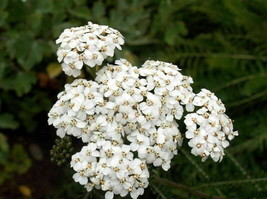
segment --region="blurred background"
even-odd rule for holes
[[[267,199],[267,107],[266,103],[267,95],[267,0],[139,0],[34,0],[0,0],[0,199],[32,198],[37,199],[48,199],[73,198],[78,199],[103,198],[103,193],[99,192],[86,193],[83,187],[73,181],[72,177],[73,171],[67,166],[58,166],[50,160],[50,150],[55,143],[55,129],[47,125],[47,113],[55,102],[57,93],[63,90],[64,83],[73,81],[61,72],[61,68],[56,59],[57,46],[54,41],[65,28],[84,25],[89,21],[110,26],[117,29],[124,35],[126,42],[122,52],[117,51],[115,58],[107,60],[111,62],[122,57],[139,66],[148,58],[177,64],[185,74],[192,76],[195,82],[193,86],[197,93],[203,86],[214,92],[226,105],[228,115],[235,120],[234,125],[241,135],[232,141],[224,159],[221,163],[215,163],[210,160],[202,163],[200,159],[192,155],[185,141],[179,155],[173,159],[171,168],[167,173],[158,168],[152,172],[151,183],[141,198],[154,199],[172,199],[203,198],[224,199],[228,198],[249,199]],[[91,78],[85,71],[83,76]]]

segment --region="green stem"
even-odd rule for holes
[[[242,105],[250,102],[254,100],[265,96],[266,94],[267,96],[267,90],[264,91],[259,93],[258,93],[250,97],[234,102],[230,103],[227,104],[227,107],[234,107]]]
[[[248,173],[241,165],[238,161],[238,160],[233,157],[231,153],[227,151],[226,154],[237,168],[238,168],[245,177],[249,180],[251,179],[251,177]],[[257,183],[253,182],[252,184],[254,184],[254,185],[257,190],[257,191],[261,191],[261,189]]]
[[[91,193],[87,192],[83,199],[88,199],[89,198],[89,194]]]
[[[204,177],[209,181],[210,181],[210,179],[208,175],[201,167],[201,166],[198,165],[185,150],[181,149],[180,149],[181,151],[189,161],[203,176]],[[217,188],[215,188],[215,191],[220,195],[224,195],[221,190],[220,190]]]
[[[229,185],[233,184],[246,183],[264,182],[267,181],[267,178],[258,178],[254,179],[249,179],[241,180],[225,181],[217,182],[205,184],[195,187],[197,188],[201,188],[213,186]]]
[[[92,78],[95,79],[96,75],[95,71],[90,67],[86,67],[86,71],[89,72]]]
[[[96,74],[100,69],[99,65],[96,65],[95,68]]]
[[[159,183],[167,186],[172,187],[183,190],[188,192],[192,195],[197,196],[199,198],[216,199],[226,199],[225,197],[217,196],[215,196],[209,195],[200,191],[195,190],[185,185],[173,182],[174,181],[170,181],[166,179],[157,177],[158,178],[154,178],[153,180],[155,183]]]
[[[244,54],[232,54],[214,53],[197,53],[191,52],[189,53],[179,53],[176,55],[180,58],[193,57],[203,57],[203,58],[215,56],[226,58],[240,59],[245,60],[257,60],[266,61],[267,59],[267,57],[263,56],[250,55]]]
[[[157,186],[153,185],[152,186],[157,193],[159,194],[162,199],[167,199],[167,198],[161,191]]]
[[[256,74],[250,75],[235,79],[231,81],[230,81],[224,85],[221,86],[214,89],[214,91],[222,90],[223,89],[227,87],[233,86],[233,85],[241,83],[245,81],[248,81],[255,78],[259,77],[263,77],[267,76],[267,73],[263,73],[261,74]]]

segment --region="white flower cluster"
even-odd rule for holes
[[[131,150],[129,145],[115,145],[110,141],[99,141],[95,143],[93,142],[89,143],[88,145],[83,147],[81,151],[72,156],[71,166],[77,173],[73,176],[75,181],[85,186],[86,190],[90,191],[94,188],[99,189],[106,191],[105,198],[108,199],[112,199],[115,194],[119,195],[124,198],[129,192],[132,198],[136,198],[144,193],[144,189],[149,185],[148,180],[149,174],[146,163],[137,158],[135,158]]]
[[[156,61],[146,61],[141,69],[131,65],[127,60],[116,60],[116,65],[109,65],[101,69],[98,73],[96,78],[96,82],[79,79],[75,80],[72,84],[65,85],[65,90],[58,95],[59,100],[55,104],[49,113],[49,124],[53,124],[57,129],[57,135],[63,137],[67,134],[82,139],[83,142],[95,147],[96,152],[92,153],[83,153],[85,149],[73,156],[72,166],[77,173],[74,175],[74,179],[84,185],[88,188],[89,184],[105,191],[112,190],[111,193],[125,195],[126,191],[134,198],[143,193],[143,188],[147,186],[148,171],[144,169],[139,171],[138,175],[142,175],[142,180],[131,177],[137,175],[130,169],[127,174],[125,168],[132,166],[133,162],[139,162],[145,169],[147,164],[153,164],[155,167],[160,166],[167,171],[170,167],[171,160],[177,152],[177,146],[182,144],[182,137],[176,121],[181,119],[184,110],[182,105],[185,105],[188,111],[193,111],[194,107],[192,102],[194,95],[191,88],[192,78],[182,75],[177,66],[167,63]],[[95,173],[87,172],[84,167],[76,167],[76,163],[84,162],[83,165],[94,163],[92,172],[100,169],[103,161],[113,162],[112,164],[108,164],[107,168],[110,168],[110,173],[105,174],[101,172],[99,179],[106,179],[109,183],[109,185],[102,186],[94,181]],[[123,164],[124,172],[127,183],[127,186],[122,186],[119,190],[116,189],[119,176],[111,167],[115,165],[114,161]],[[136,158],[132,155],[136,152]],[[125,158],[123,154],[128,154]],[[80,157],[78,162],[76,157]],[[110,153],[115,155],[106,155]]]
[[[221,100],[216,97],[213,93],[206,89],[202,89],[200,93],[199,93],[194,97],[193,104],[201,108],[194,113],[189,114],[185,116],[185,122],[187,130],[186,134],[186,138],[190,139],[188,144],[192,148],[191,152],[196,156],[201,156],[204,162],[209,156],[215,161],[221,161],[223,157],[224,153],[224,148],[229,146],[228,140],[232,140],[235,136],[239,135],[237,131],[233,131],[233,123],[231,119],[225,114],[225,107]]]
[[[96,65],[101,65],[104,59],[105,59],[109,56],[113,57],[115,49],[116,47],[121,51],[121,47],[124,43],[124,39],[120,32],[114,29],[107,26],[94,24],[89,21],[88,25],[66,29],[63,32],[55,42],[60,45],[57,52],[58,60],[61,64],[62,61],[62,69],[67,75],[76,77],[81,74],[81,69],[84,64],[93,67]]]
[[[171,160],[177,152],[177,144],[182,145],[182,136],[178,129],[178,125],[175,120],[180,120],[183,113],[183,108],[180,104],[184,105],[193,101],[192,88],[189,86],[193,79],[182,75],[179,71],[177,66],[168,63],[157,61],[146,61],[141,68],[133,66],[125,60],[116,61],[116,65],[109,65],[98,72],[96,79],[97,82],[102,85],[101,91],[105,97],[107,97],[109,102],[114,102],[116,107],[118,107],[117,111],[114,115],[116,121],[122,125],[123,131],[126,135],[127,141],[130,142],[131,150],[137,152],[139,158],[146,161],[147,164],[152,164],[155,166],[161,166],[165,170],[169,170]],[[187,108],[192,110],[192,104]]]
[[[62,138],[66,135],[70,135],[82,140],[86,144],[80,151],[72,156],[71,166],[76,172],[73,176],[74,180],[84,186],[89,192],[94,188],[106,191],[105,198],[112,199],[115,194],[123,197],[128,194],[135,199],[144,193],[144,189],[148,186],[149,171],[148,164],[168,170],[172,159],[177,153],[177,147],[182,145],[183,138],[178,128],[177,121],[181,120],[185,110],[190,113],[197,107],[198,111],[186,115],[184,120],[187,129],[186,138],[190,139],[189,144],[194,155],[201,156],[204,162],[209,155],[215,161],[221,160],[224,154],[224,149],[229,145],[229,141],[239,134],[233,130],[232,122],[225,113],[225,108],[221,101],[212,93],[205,89],[196,95],[190,85],[194,82],[192,78],[181,74],[178,67],[170,63],[148,60],[139,68],[130,64],[126,59],[116,60],[115,65],[107,65],[97,72],[96,81],[89,81],[82,79],[76,79],[70,84],[65,84],[65,91],[58,94],[58,100],[49,112],[48,123],[57,129],[57,135]],[[88,25],[64,30],[56,42],[61,44],[57,53],[59,62],[62,62],[63,69],[67,75],[78,76],[84,64],[93,67],[101,64],[106,57],[114,55],[115,48],[120,49],[124,41],[122,36],[117,30],[107,27],[89,23]]]

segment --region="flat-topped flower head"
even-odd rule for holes
[[[234,137],[238,135],[238,132],[233,130],[233,123],[231,119],[225,114],[225,107],[221,100],[216,97],[213,93],[206,89],[202,89],[200,93],[196,94],[193,100],[193,105],[201,108],[195,112],[197,113],[192,113],[185,116],[184,122],[186,125],[187,130],[186,134],[186,138],[190,139],[188,144],[192,148],[191,152],[196,156],[200,156],[204,162],[209,156],[215,161],[221,161],[224,155],[224,148],[228,147],[230,142]]]
[[[62,68],[66,75],[77,77],[81,74],[81,70],[84,65],[91,67],[102,64],[103,60],[109,57],[113,57],[116,48],[121,50],[121,46],[124,44],[124,39],[120,32],[114,29],[107,26],[94,24],[88,21],[88,25],[66,29],[64,30],[56,41],[56,43],[60,45],[57,52],[58,60],[62,65]]]
[[[140,67],[134,66],[125,59],[121,59],[112,64],[103,67],[97,72],[95,81],[89,81],[82,79],[78,79],[69,84],[65,84],[65,90],[58,95],[58,100],[49,112],[48,124],[57,127],[57,135],[62,138],[66,135],[71,135],[82,140],[85,146],[78,152],[72,156],[71,167],[75,170],[74,181],[82,185],[90,192],[93,188],[105,191],[105,199],[111,199],[116,195],[123,197],[129,195],[134,199],[143,194],[145,189],[148,185],[149,171],[147,166],[161,167],[166,171],[170,169],[172,159],[178,152],[178,147],[182,146],[183,136],[179,129],[179,120],[183,119],[186,126],[185,138],[189,139],[188,145],[192,148],[191,153],[201,157],[204,162],[209,156],[215,161],[221,161],[223,157],[225,148],[229,146],[229,141],[239,134],[233,130],[233,123],[225,113],[225,105],[212,93],[206,89],[202,89],[200,93],[195,94],[191,86],[194,80],[190,77],[182,75],[181,70],[175,64],[159,61],[148,60]],[[80,75],[80,70],[84,64],[93,67],[101,64],[107,56],[113,56],[115,48],[119,48],[125,42],[119,32],[107,26],[101,26],[90,23],[86,26],[74,28],[65,30],[57,41],[61,45],[58,51],[58,58],[67,74],[75,76]]]
[[[90,143],[86,146],[83,147],[81,151],[77,153],[72,156],[71,166],[76,172],[73,176],[74,180],[82,185],[85,185],[85,188],[91,192],[92,188],[101,189],[106,192],[104,197],[107,199],[112,199],[116,195],[120,195],[122,198],[129,194],[133,199],[135,199],[140,195],[144,194],[144,190],[148,185],[149,172],[148,171],[147,165],[144,160],[140,160],[139,158],[134,158],[133,154],[130,150],[130,146],[122,144],[118,146],[114,146],[111,141],[105,141],[101,143]]]

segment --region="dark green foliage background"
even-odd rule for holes
[[[48,65],[56,61],[56,46],[54,41],[65,28],[87,24],[89,20],[95,23],[108,25],[117,29],[125,36],[126,43],[122,51],[116,53],[116,58],[124,57],[134,64],[141,65],[147,58],[175,63],[182,69],[184,73],[193,77],[195,82],[194,87],[197,92],[202,86],[214,92],[221,98],[227,107],[227,114],[235,120],[234,126],[239,132],[240,136],[233,140],[222,163],[215,163],[211,161],[201,163],[200,159],[192,156],[185,142],[180,154],[172,160],[172,168],[167,173],[158,169],[153,172],[150,188],[146,190],[145,198],[201,198],[200,194],[195,194],[197,190],[211,196],[219,196],[223,198],[263,198],[267,198],[267,161],[266,157],[267,143],[267,1],[263,0],[129,0],[96,0],[92,1],[80,0],[28,0],[24,2],[20,0],[0,0],[0,133],[0,184],[11,180],[16,176],[31,170],[31,159],[24,144],[16,140],[16,135],[25,140],[29,137],[38,137],[39,129],[47,128],[44,122],[47,113],[56,99],[56,94],[63,89],[63,85],[69,80],[63,73],[55,79],[47,81],[57,85],[41,87],[38,74],[45,74]],[[97,192],[86,194],[81,186],[73,183],[71,177],[71,172],[62,176],[62,181],[53,191],[43,194],[42,198],[101,198],[102,194]],[[13,156],[24,157],[16,164]],[[181,188],[179,184],[186,185],[186,189]]]

